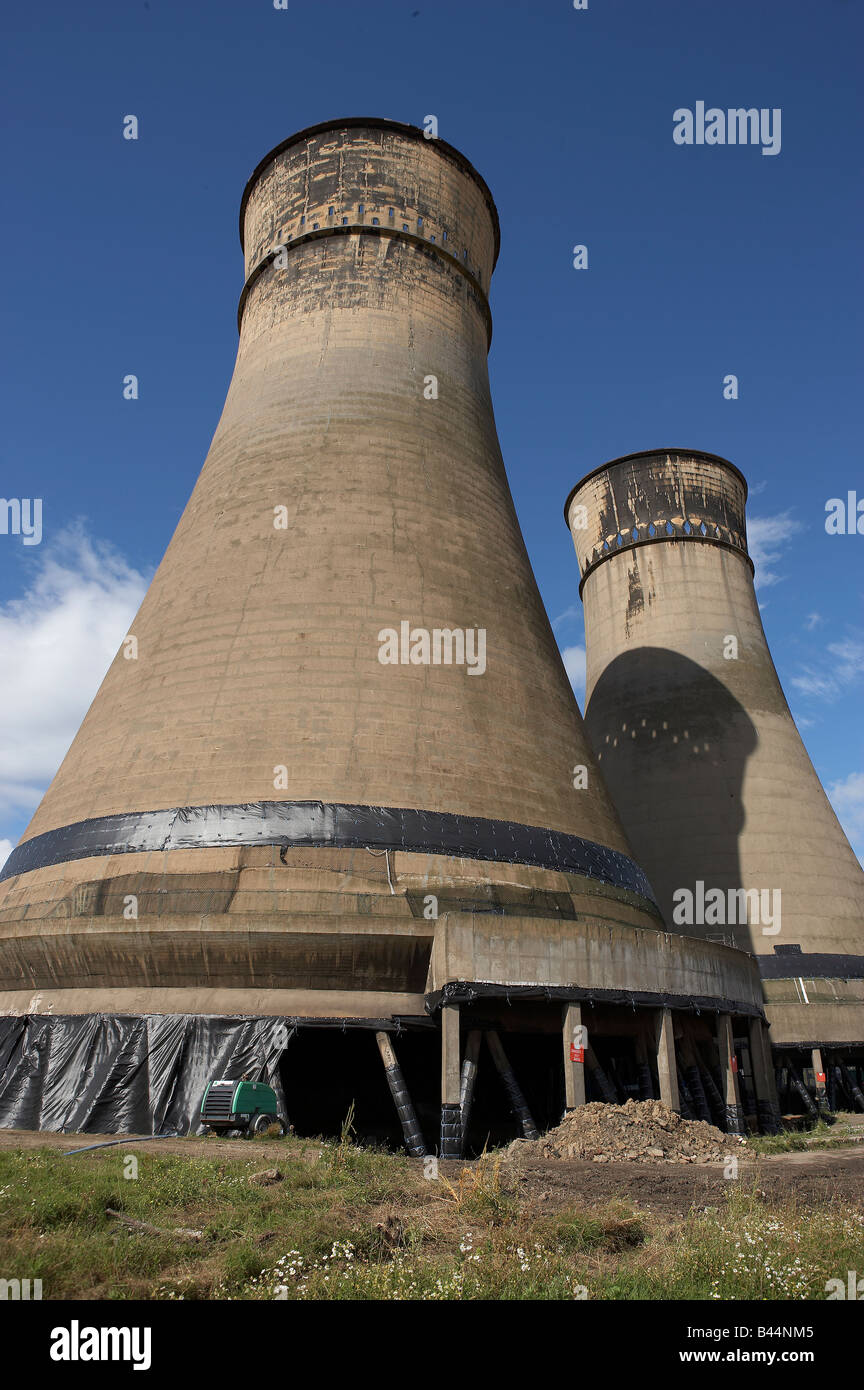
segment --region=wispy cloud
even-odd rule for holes
[[[2,868],[12,849],[12,842],[7,838],[2,838],[0,841],[0,868]]]
[[[583,611],[581,606],[570,606],[552,620],[553,629],[566,622],[571,621],[581,621],[583,616]]]
[[[0,682],[0,820],[32,812],[57,769],[143,597],[147,581],[110,546],[91,539],[79,524],[69,528],[38,553],[33,581],[24,596],[0,606],[0,649],[3,653]]]
[[[860,860],[864,863],[864,772],[856,772],[831,784],[827,789],[830,800],[848,838]]]
[[[581,710],[584,709],[586,674],[586,652],[583,646],[573,645],[561,649],[563,662]]]
[[[824,618],[818,613],[814,612],[809,614],[805,620],[804,625],[807,631],[813,631],[824,623]]]
[[[843,641],[829,644],[818,665],[810,664],[802,667],[798,674],[791,677],[791,684],[799,693],[816,699],[835,700],[864,678],[864,641],[852,636]]]
[[[789,510],[772,516],[750,518],[747,525],[748,549],[755,568],[755,584],[757,588],[771,586],[781,581],[783,576],[776,568],[781,559],[783,550],[803,528],[800,522],[793,519]]]

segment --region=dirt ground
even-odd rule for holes
[[[723,1200],[729,1189],[722,1164],[682,1165],[660,1161],[655,1163],[609,1162],[601,1165],[585,1160],[544,1160],[519,1156],[511,1162],[505,1158],[501,1176],[509,1186],[515,1186],[528,1206],[551,1211],[577,1202],[588,1206],[604,1204],[613,1198],[622,1198],[637,1207],[660,1214],[684,1215],[692,1205],[707,1206]],[[816,1206],[836,1198],[864,1209],[864,1145],[846,1148],[739,1159],[739,1179],[758,1188],[768,1200],[792,1198]],[[116,1146],[124,1151],[260,1162],[262,1168],[279,1163],[280,1142],[187,1138],[142,1140],[129,1137]],[[112,1140],[115,1136],[75,1135],[0,1129],[0,1150],[50,1148],[65,1152]],[[316,1162],[321,1148],[309,1139],[301,1149],[292,1144],[292,1157]],[[458,1175],[464,1164],[443,1162],[440,1170],[448,1176]],[[407,1160],[421,1175],[423,1160]],[[114,1148],[97,1150],[91,1157],[113,1154]]]

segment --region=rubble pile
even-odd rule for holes
[[[684,1119],[661,1102],[629,1100],[622,1105],[594,1102],[583,1105],[568,1113],[559,1125],[535,1141],[518,1140],[511,1148],[533,1157],[587,1159],[600,1163],[612,1161],[698,1163],[720,1162],[746,1142],[739,1137],[725,1133],[709,1123]]]

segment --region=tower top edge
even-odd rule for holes
[[[598,475],[612,468],[638,459],[656,457],[662,455],[671,455],[703,460],[720,466],[728,470],[737,478],[744,490],[744,502],[748,496],[748,484],[745,476],[736,465],[724,457],[707,451],[676,446],[668,446],[639,451],[616,457],[590,470],[571,488],[565,501],[563,510],[565,523],[569,529],[569,510],[574,497],[587,482]]]
[[[423,141],[425,145],[437,148],[438,152],[453,162],[477,184],[486,201],[493,224],[494,240],[494,265],[497,261],[500,249],[500,222],[494,198],[486,182],[466,156],[454,146],[439,138],[429,139],[422,128],[387,118],[358,116],[320,122],[304,128],[288,137],[273,148],[260,160],[247,181],[241,200],[239,215],[239,232],[241,248],[245,253],[245,213],[253,188],[262,174],[275,159],[291,146],[325,132],[343,129],[369,129],[390,131],[411,139]]]

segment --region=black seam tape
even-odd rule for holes
[[[38,835],[16,846],[0,872],[0,881],[39,868],[88,857],[181,849],[278,844],[284,848],[303,847],[376,848],[531,865],[594,879],[655,902],[646,874],[624,853],[571,834],[509,822],[422,810],[302,801],[226,805],[211,805],[111,815],[82,821]]]

